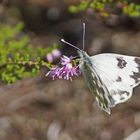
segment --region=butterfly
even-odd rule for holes
[[[140,57],[138,57],[123,55],[111,53],[107,53],[99,54],[93,56],[89,56],[84,50],[84,45],[85,27],[85,23],[83,23],[83,29],[84,27],[83,36],[83,48],[82,50],[71,44],[67,42],[63,39],[61,41],[77,49],[80,58],[79,65],[85,80],[90,90],[95,97],[97,101],[100,108],[105,111],[109,114],[111,114],[110,108],[111,108],[115,106],[120,103],[127,101],[132,95],[134,87],[136,87],[139,83],[140,85]]]

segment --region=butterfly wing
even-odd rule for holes
[[[99,106],[105,111],[110,114],[110,105],[115,103],[112,102],[114,102],[112,98],[109,94],[109,92],[105,85],[102,82],[100,78],[90,65],[87,63],[83,63],[83,65],[81,65],[81,70],[83,74],[85,80],[87,84],[91,91],[95,96]]]
[[[90,57],[90,59],[92,63],[92,68],[93,66],[96,72],[100,77],[101,81],[105,84],[105,86],[109,92],[109,93],[113,100],[113,104],[110,104],[110,107],[112,107],[119,103],[125,102],[127,100],[132,96],[133,88],[140,84],[140,58],[138,57],[127,56],[123,55],[107,53],[108,54],[101,54]]]
[[[90,56],[88,56],[86,52],[78,52],[81,58],[80,68],[83,74],[85,80],[87,84],[91,91],[95,96],[99,106],[105,111],[110,114],[110,107],[114,105],[114,101],[110,94],[109,93],[109,92],[106,86],[102,81],[100,77],[94,68],[92,64],[92,61]]]

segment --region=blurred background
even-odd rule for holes
[[[40,73],[36,76],[32,78],[24,78],[13,84],[7,84],[1,83],[0,88],[0,140],[123,140],[140,140],[140,87],[135,88],[132,98],[126,102],[111,109],[112,114],[110,115],[100,109],[97,104],[94,97],[85,84],[82,76],[74,78],[72,82],[61,80],[52,80],[48,77],[44,77],[48,70],[44,69],[41,69]],[[99,2],[95,0],[86,1],[82,2],[81,0],[44,0],[0,0],[0,25],[8,25],[12,27],[22,22],[24,28],[19,32],[30,37],[30,42],[36,49],[36,46],[43,46],[44,49],[50,46],[54,43],[58,45],[61,52],[61,54],[77,56],[77,53],[75,49],[60,42],[61,37],[80,48],[82,47],[82,23],[85,22],[86,24],[85,50],[91,55],[108,52],[130,55],[140,56],[140,4],[138,0],[122,0],[118,1],[104,0]],[[0,41],[2,41],[2,32],[0,29]],[[9,34],[13,34],[9,30]]]

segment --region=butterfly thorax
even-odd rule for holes
[[[80,59],[80,65],[87,64],[91,65],[92,67],[92,64],[90,60],[90,56],[84,51],[78,51],[78,52]]]

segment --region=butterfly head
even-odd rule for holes
[[[84,51],[82,50],[78,51],[80,50],[77,51],[80,58],[83,59],[87,58],[88,56],[88,54]]]
[[[80,61],[83,62],[88,62],[89,61],[89,57],[91,57],[87,54],[88,53],[82,50],[80,52],[79,50],[77,51],[80,58]]]

